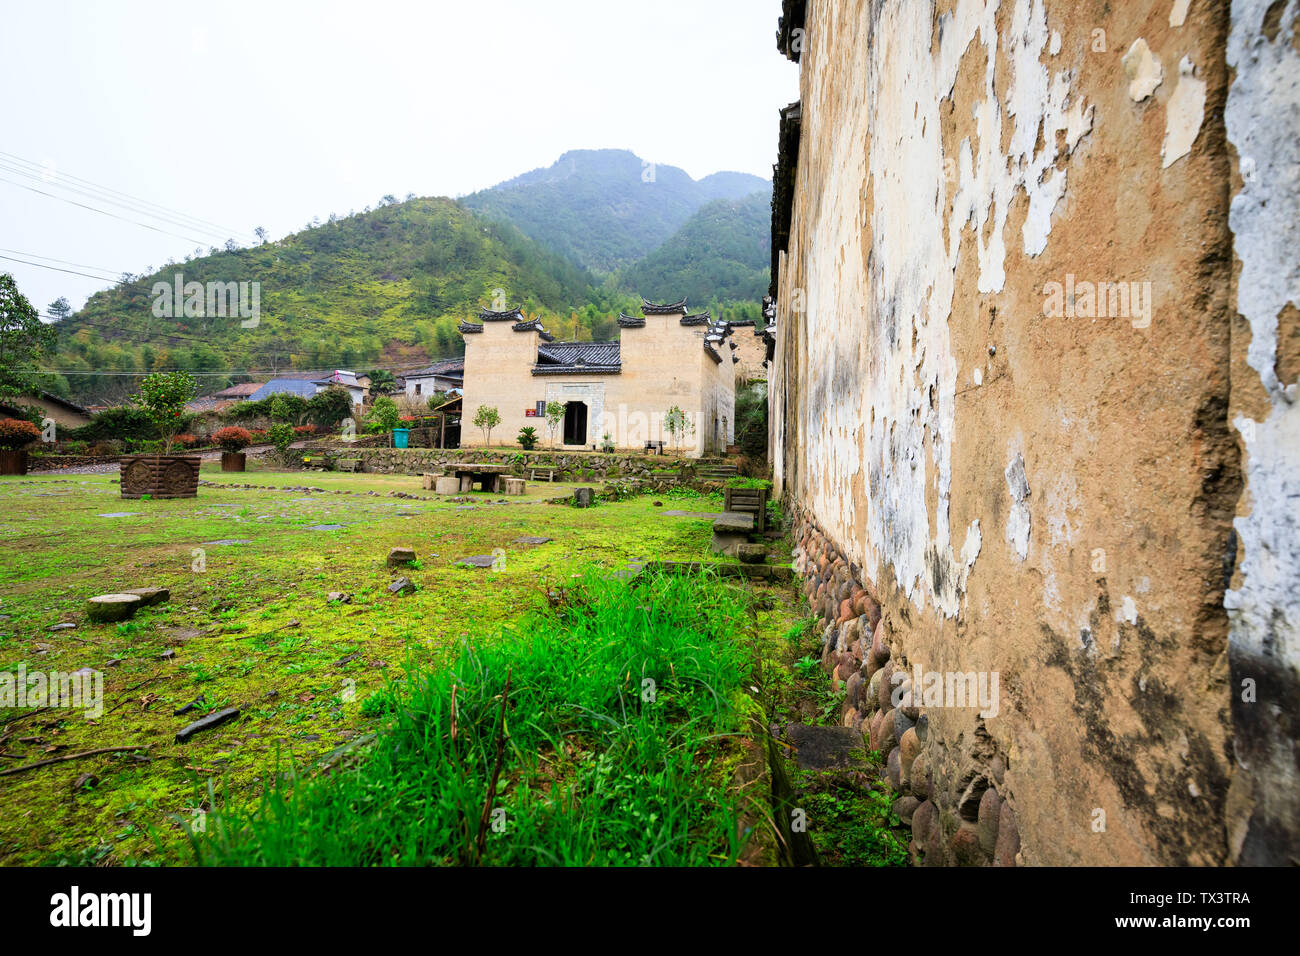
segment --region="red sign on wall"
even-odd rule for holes
[[[537,417],[537,410],[534,408],[530,408],[525,410],[525,417]]]

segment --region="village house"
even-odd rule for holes
[[[447,392],[462,386],[464,375],[464,361],[457,359],[438,362],[421,369],[407,373],[401,377],[402,389],[407,398],[416,402],[425,401],[430,395],[441,392]]]
[[[735,366],[738,360],[725,343],[732,331],[726,323],[713,321],[707,313],[689,314],[684,301],[664,306],[643,301],[640,316],[618,316],[619,342],[557,342],[537,318],[527,319],[519,308],[504,312],[479,311],[480,323],[461,321],[460,328],[465,340],[462,448],[488,444],[482,431],[470,425],[479,407],[495,407],[502,418],[491,434],[492,444],[510,445],[522,427],[534,426],[543,443],[565,448],[593,450],[611,444],[618,450],[645,451],[650,443],[694,457],[723,454],[734,439]],[[665,425],[665,415],[674,406],[685,414],[686,432],[675,437]],[[547,427],[546,405],[559,402],[565,405],[564,419],[552,437]]]

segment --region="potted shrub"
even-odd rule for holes
[[[171,455],[177,433],[184,423],[184,408],[197,392],[196,381],[186,372],[153,373],[144,378],[134,401],[144,412],[160,437],[160,448],[156,453],[127,456],[120,460],[121,497],[136,499],[146,496],[153,498],[180,498],[196,496],[199,477],[200,456]]]
[[[539,440],[534,426],[526,426],[521,428],[516,440],[521,445],[524,450],[533,450],[536,446]]]
[[[22,419],[0,419],[0,475],[27,475],[28,464],[26,446],[37,440],[41,437],[40,429],[32,422]]]
[[[229,426],[216,431],[212,437],[216,444],[222,448],[222,454],[221,463],[223,472],[244,472],[246,467],[246,456],[242,450],[252,443],[252,436],[248,430],[235,426]]]

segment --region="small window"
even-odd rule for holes
[[[536,404],[536,417],[545,417],[546,415],[547,401],[538,401]]]
[[[416,383],[414,387],[414,395],[421,395],[421,383]]]

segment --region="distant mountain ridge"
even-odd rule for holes
[[[723,171],[695,180],[681,168],[647,161],[624,149],[568,150],[552,166],[535,169],[459,200],[463,205],[493,219],[509,221],[524,234],[584,267],[599,273],[609,273],[639,260],[667,241],[703,204],[720,199],[739,199],[759,191],[770,191],[770,181],[749,174]]]
[[[246,369],[286,372],[338,368],[411,368],[462,350],[458,322],[502,293],[564,337],[593,341],[617,335],[614,317],[622,310],[635,311],[642,296],[670,302],[686,296],[693,308],[712,308],[717,315],[752,318],[767,284],[769,182],[735,171],[714,173],[697,181],[677,167],[647,164],[626,150],[578,150],[565,153],[558,161],[465,199],[413,198],[320,223],[274,242],[203,255],[139,274],[91,296],[83,308],[58,324],[59,346],[49,366],[70,372],[56,377],[55,391],[82,402],[115,401],[135,390],[135,375],[178,367],[199,374],[205,394],[243,377]],[[174,310],[155,313],[154,283],[173,285],[179,273],[186,282],[260,284],[260,315],[254,324]]]

